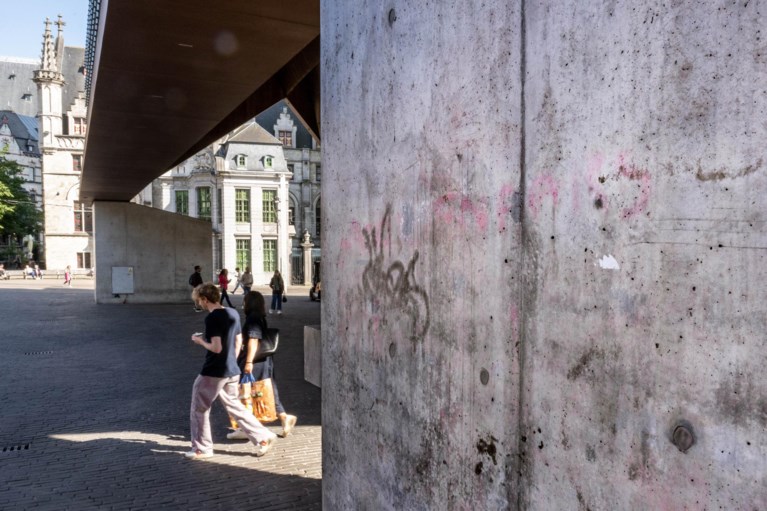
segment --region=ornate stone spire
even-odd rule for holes
[[[34,81],[46,81],[63,82],[63,75],[59,72],[56,55],[55,46],[51,31],[51,21],[46,17],[45,24],[45,30],[43,40],[41,64],[41,69],[34,71]],[[61,31],[61,25],[59,25],[59,31]],[[59,20],[58,24],[63,22]]]

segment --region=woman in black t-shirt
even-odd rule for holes
[[[291,432],[297,421],[297,417],[286,413],[285,409],[280,401],[276,382],[274,376],[274,368],[272,356],[267,356],[263,361],[253,362],[259,341],[263,336],[267,328],[265,304],[265,300],[262,294],[256,291],[252,291],[244,296],[244,308],[246,319],[242,330],[243,346],[237,361],[239,367],[243,373],[251,373],[257,382],[271,377],[276,410],[281,422],[283,430],[280,436],[287,437]],[[227,435],[228,439],[246,439],[247,435],[241,429],[237,429]]]

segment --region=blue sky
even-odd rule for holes
[[[3,21],[0,31],[0,56],[39,59],[41,54],[45,17],[55,21],[60,13],[66,25],[64,27],[64,39],[67,46],[85,46],[85,38],[89,0],[0,0],[0,16]],[[52,24],[52,31],[55,37],[57,28]]]

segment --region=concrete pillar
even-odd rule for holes
[[[312,271],[312,257],[311,250],[314,245],[311,241],[311,237],[307,230],[305,230],[303,236],[303,241],[300,246],[303,248],[303,271],[304,275],[303,282],[303,286],[312,285],[311,277]]]
[[[767,290],[765,195],[767,191],[765,52],[762,45],[765,6],[758,2],[719,3],[554,2],[362,2],[340,0],[322,3],[323,198],[325,207],[323,335],[323,505],[328,509],[603,509],[764,508],[767,444],[760,440],[767,425],[767,380],[763,377]]]
[[[211,226],[209,222],[152,208],[124,202],[94,202],[94,233],[96,270],[95,301],[100,303],[180,303],[191,302],[188,279],[197,264],[201,266],[203,275],[210,275],[212,266],[211,235]],[[133,289],[132,293],[113,292],[113,273],[127,267]]]

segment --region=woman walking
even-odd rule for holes
[[[246,374],[252,374],[257,382],[271,377],[276,411],[280,419],[283,430],[280,436],[284,438],[290,434],[297,421],[297,416],[287,414],[280,400],[274,374],[274,365],[272,356],[267,356],[263,361],[254,361],[260,339],[262,339],[267,329],[265,306],[265,299],[259,291],[251,291],[244,296],[244,310],[246,318],[242,331],[243,348],[237,360],[240,370]],[[227,439],[248,439],[247,433],[241,429],[236,429],[227,435]]]
[[[250,441],[258,447],[254,454],[261,457],[270,449],[276,437],[253,416],[241,403],[237,397],[238,384],[240,379],[240,370],[237,364],[237,355],[241,347],[242,340],[239,315],[235,310],[223,307],[219,302],[219,290],[211,283],[197,286],[191,295],[198,305],[209,313],[205,320],[205,332],[192,334],[191,341],[207,350],[204,365],[193,386],[190,413],[190,424],[192,449],[184,455],[189,459],[195,460],[213,457],[213,445],[209,419],[211,406],[216,399],[220,399],[229,415],[235,418],[244,434]]]
[[[271,306],[269,312],[271,315],[275,309],[278,314],[282,314],[282,305],[283,301],[282,296],[284,292],[284,282],[278,269],[274,273],[269,285],[272,290],[272,295]]]
[[[224,298],[227,302],[229,307],[232,308],[234,307],[231,302],[228,295],[228,285],[231,280],[228,277],[228,270],[224,268],[220,271],[219,276],[219,282],[221,298],[221,305],[223,305]]]

